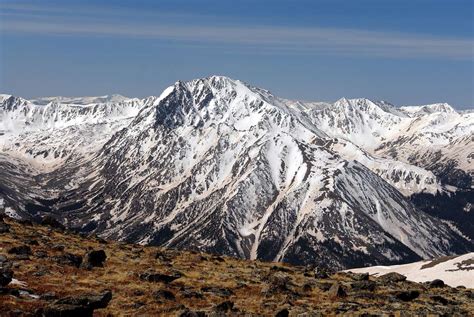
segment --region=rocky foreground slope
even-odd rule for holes
[[[196,252],[181,251],[108,241],[92,236],[80,235],[61,229],[61,225],[50,218],[43,219],[43,225],[21,222],[5,217],[0,223],[0,316],[131,316],[298,316],[305,313],[311,316],[336,315],[367,316],[469,316],[474,310],[474,290],[463,287],[448,287],[440,280],[423,283],[408,282],[403,275],[392,273],[375,278],[363,273],[334,273],[307,266],[293,266],[286,264],[244,260]]]

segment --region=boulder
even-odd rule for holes
[[[156,282],[169,283],[183,276],[180,272],[175,272],[171,274],[165,274],[148,271],[139,275],[139,279],[149,282]]]
[[[7,233],[10,231],[10,225],[7,224],[2,221],[0,221],[0,234]]]
[[[12,280],[13,276],[13,272],[10,268],[6,267],[2,267],[1,269],[0,267],[0,286],[3,287],[9,284]]]
[[[335,282],[331,287],[328,292],[329,297],[333,299],[335,298],[339,298],[344,297],[347,295],[346,292],[342,286],[339,282]]]
[[[383,284],[394,283],[401,282],[406,280],[406,276],[400,274],[395,272],[391,272],[386,274],[385,274],[377,278],[377,281]]]
[[[43,216],[40,222],[41,225],[48,226],[55,229],[63,230],[65,229],[64,225],[60,223],[57,219],[49,215]]]
[[[43,309],[40,316],[47,317],[93,317],[93,309],[89,307],[79,305],[61,304],[52,304]]]
[[[23,245],[21,246],[10,247],[12,248],[8,249],[8,253],[10,254],[23,255],[31,255],[31,249],[30,247],[26,245]]]
[[[77,296],[72,296],[63,298],[56,301],[55,300],[55,304],[64,304],[76,306],[80,306],[87,307],[93,310],[101,308],[106,308],[108,304],[112,298],[112,292],[108,290],[98,294],[84,294]]]
[[[436,279],[432,281],[428,284],[430,288],[440,288],[445,286],[445,285],[444,281],[443,281],[439,279]]]
[[[232,290],[231,290],[227,288],[211,287],[202,287],[201,290],[202,292],[211,293],[217,296],[223,297],[227,297],[235,294],[234,293]]]
[[[94,267],[103,267],[105,261],[107,257],[105,251],[103,250],[95,250],[87,252],[84,258],[83,267],[88,269],[92,269]]]
[[[165,290],[158,290],[153,294],[154,298],[159,300],[163,299],[168,300],[175,300],[175,296],[171,291]]]
[[[234,306],[234,302],[230,301],[225,301],[215,306],[215,311],[220,312],[228,312],[232,310]]]
[[[350,285],[352,290],[358,291],[362,290],[369,291],[374,291],[376,287],[376,283],[373,281],[366,280],[362,280],[360,281],[356,281],[351,283]]]
[[[289,310],[285,308],[281,310],[276,313],[275,317],[288,317],[289,315]]]
[[[200,311],[192,311],[188,309],[187,309],[178,316],[183,317],[205,317],[208,315],[204,312]]]
[[[70,253],[64,253],[63,255],[55,256],[51,258],[57,263],[63,265],[67,265],[74,266],[78,268],[80,267],[82,262],[83,262],[82,256],[77,255]]]
[[[395,297],[400,300],[405,301],[411,301],[419,297],[420,293],[418,290],[408,290],[406,291],[400,291],[396,293],[395,292]]]
[[[350,278],[355,281],[365,281],[369,280],[369,273],[356,273],[348,272],[347,275]]]

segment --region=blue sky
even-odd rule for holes
[[[364,97],[386,100],[399,105],[439,102],[448,102],[458,108],[474,108],[474,39],[473,0],[362,0],[264,1],[260,0],[140,1],[20,1],[0,0],[0,91],[27,97],[54,95],[78,96],[118,93],[129,96],[159,95],[162,90],[177,80],[185,80],[217,74],[243,80],[257,86],[271,90],[275,95],[295,99],[333,101],[343,97]]]

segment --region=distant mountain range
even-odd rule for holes
[[[179,81],[159,95],[142,99],[113,96],[73,98],[53,97],[28,100],[8,95],[0,96],[0,208],[15,218],[38,218],[47,214],[55,217],[69,228],[96,233],[104,237],[132,242],[224,254],[243,258],[290,262],[297,264],[317,264],[340,268],[381,264],[393,264],[458,253],[474,252],[474,115],[473,111],[457,112],[447,104],[401,107],[366,99],[341,99],[333,103],[292,101],[274,96],[270,92],[227,77],[214,76],[187,82]]]

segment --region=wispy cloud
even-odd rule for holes
[[[135,19],[120,21],[103,15],[97,20],[97,9],[94,17],[64,17],[48,18],[52,14],[59,13],[67,15],[73,13],[60,8],[49,11],[41,7],[27,6],[10,6],[0,14],[0,32],[5,34],[16,33],[24,33],[54,36],[91,36],[112,37],[175,41],[189,44],[208,45],[228,45],[245,47],[249,46],[276,53],[341,54],[353,56],[377,56],[407,58],[430,57],[467,60],[473,60],[474,40],[469,38],[462,39],[387,32],[350,29],[310,27],[291,27],[256,25],[232,25],[218,24],[208,25],[199,21],[203,19],[190,19],[185,23],[175,24],[159,19],[145,22]],[[118,10],[114,13],[124,13]]]

